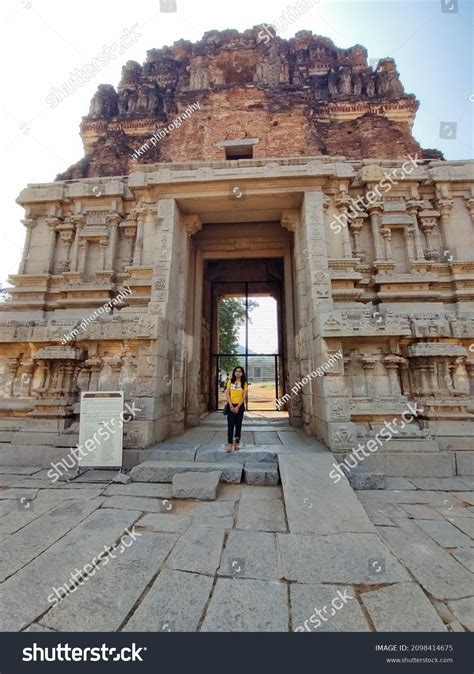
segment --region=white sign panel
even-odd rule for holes
[[[124,396],[123,392],[103,392],[81,392],[79,443],[79,451],[78,464],[83,467],[122,467],[123,435],[123,418]]]

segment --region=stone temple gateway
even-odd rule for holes
[[[400,419],[409,402],[423,409],[407,427],[365,462],[389,475],[448,476],[474,474],[474,162],[445,161],[437,150],[423,150],[410,134],[418,102],[403,90],[393,59],[384,59],[372,70],[363,46],[340,50],[329,40],[305,31],[288,40],[259,41],[258,27],[244,33],[211,31],[196,45],[184,41],[148,53],[145,64],[126,63],[118,89],[101,84],[80,127],[86,156],[51,183],[27,185],[17,200],[25,209],[26,238],[23,257],[8,300],[0,305],[0,463],[47,465],[77,443],[80,391],[121,390],[142,409],[124,429],[125,465],[139,463],[141,450],[199,423],[202,414],[215,408],[211,379],[214,325],[210,284],[233,268],[236,281],[280,282],[281,370],[278,395],[289,393],[292,386],[340,350],[344,356],[322,376],[312,378],[287,404],[290,421],[326,444],[340,460],[359,443],[367,443],[387,420]],[[154,145],[149,138],[170,125],[194,103],[200,104]],[[123,300],[106,311],[102,307],[123,292]],[[399,176],[380,190],[386,175]]]

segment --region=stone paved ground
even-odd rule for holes
[[[305,453],[299,461],[288,460],[284,473],[285,503],[281,486],[220,485],[216,502],[172,500],[171,485],[150,483],[110,484],[113,471],[90,471],[74,482],[51,484],[44,470],[0,466],[0,631],[58,631],[291,631],[298,628],[321,631],[474,630],[474,483],[473,478],[428,480],[389,479],[387,491],[357,492],[363,510],[348,485],[338,491],[320,476],[308,475]],[[85,569],[91,576],[54,607],[50,594],[70,580],[70,574]],[[141,535],[121,550],[111,547],[114,557],[102,557],[98,568],[85,566],[108,546],[116,544],[127,529]],[[294,489],[291,470],[302,489]],[[320,453],[315,460],[326,460]]]

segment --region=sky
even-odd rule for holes
[[[0,105],[2,173],[2,213],[0,257],[0,282],[5,285],[8,275],[17,272],[24,240],[23,210],[14,201],[28,183],[49,182],[84,155],[78,126],[99,83],[119,84],[122,65],[128,60],[145,61],[147,49],[162,47],[180,39],[198,41],[207,30],[233,28],[241,30],[277,20],[290,4],[284,0],[239,0],[238,4],[212,0],[161,0],[177,4],[175,12],[161,12],[160,0],[122,0],[67,2],[63,0],[4,0],[0,7],[0,19],[4,28],[0,45],[3,97]],[[449,160],[474,158],[473,116],[474,102],[473,0],[410,0],[406,2],[345,0],[321,0],[279,36],[288,39],[301,29],[330,37],[337,46],[346,48],[359,43],[367,48],[370,59],[394,57],[406,92],[415,94],[421,103],[413,133],[423,148],[439,148]],[[52,88],[61,86],[77,68],[82,68],[105,47],[117,42],[128,27],[138,36],[132,46],[106,66],[95,76],[53,109],[46,100]]]

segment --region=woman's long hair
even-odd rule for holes
[[[243,389],[247,381],[245,371],[243,367],[241,366],[236,366],[233,371],[231,377],[231,382],[232,384],[236,382],[236,377],[235,373],[238,368],[242,371],[242,375],[240,381],[240,382]]]

